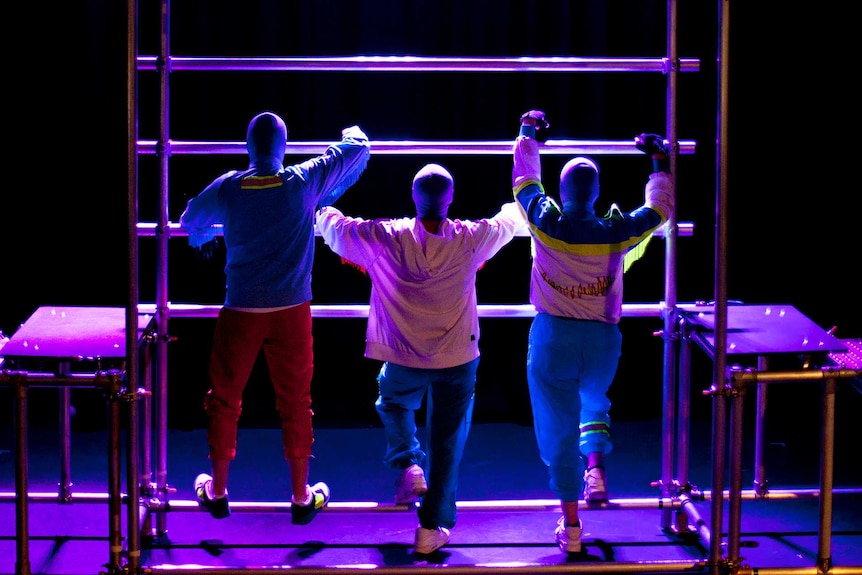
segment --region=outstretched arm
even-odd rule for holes
[[[671,217],[675,205],[672,179],[670,173],[669,146],[658,134],[641,134],[635,138],[635,144],[638,149],[651,156],[653,165],[653,171],[645,188],[645,200],[644,205],[658,212],[662,217],[663,222]]]
[[[538,143],[535,138],[536,130],[541,129],[546,129],[549,125],[545,118],[544,112],[537,110],[531,110],[521,116],[519,135],[516,140],[514,148],[514,161],[512,179],[513,188],[519,188],[529,181],[541,182],[541,167]]]
[[[356,183],[366,167],[370,156],[370,143],[367,136],[359,127],[355,125],[342,130],[342,139],[340,143],[329,146],[324,154],[302,163],[299,167],[309,173],[316,173],[317,177],[311,181],[315,193],[319,194],[317,208],[334,204],[352,185]]]
[[[643,206],[652,210],[660,216],[659,225],[652,228],[646,236],[625,255],[624,264],[624,272],[627,272],[631,265],[642,256],[653,235],[653,230],[664,224],[672,215],[674,208],[674,202],[673,183],[670,174],[669,146],[660,135],[644,133],[634,137],[636,147],[652,158],[653,170],[645,187],[644,194],[645,198]]]

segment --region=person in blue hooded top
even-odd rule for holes
[[[583,528],[578,512],[580,493],[589,504],[608,501],[604,456],[611,450],[608,391],[618,368],[622,339],[618,324],[622,315],[623,273],[641,255],[653,233],[671,217],[675,205],[667,144],[657,134],[642,134],[635,138],[635,147],[652,157],[654,167],[645,184],[643,205],[625,214],[614,203],[606,216],[597,215],[594,208],[600,192],[598,164],[589,157],[574,157],[561,169],[559,185],[560,206],[543,188],[539,148],[535,131],[547,127],[544,112],[534,109],[522,115],[519,135],[515,141],[512,180],[514,198],[528,220],[532,250],[530,301],[536,312],[528,334],[527,379],[533,414],[534,429],[541,458],[548,468],[550,488],[560,500],[563,513],[555,529],[555,539],[563,553],[581,553]]]
[[[386,434],[385,465],[397,472],[395,504],[410,504],[420,501],[413,551],[428,555],[448,543],[456,518],[458,471],[471,424],[480,340],[476,285],[478,270],[526,225],[514,202],[505,203],[494,217],[475,220],[450,219],[447,214],[454,195],[454,177],[440,164],[426,164],[414,176],[411,191],[417,216],[370,220],[347,216],[335,207],[322,207],[317,213],[317,227],[327,246],[349,263],[365,272],[372,282],[366,336],[365,357],[383,362],[377,378],[379,394],[375,404]],[[427,393],[426,415],[429,439],[427,457],[417,438],[416,413]]]
[[[225,256],[226,295],[216,323],[209,364],[209,389],[203,400],[208,421],[207,436],[211,475],[203,472],[193,481],[197,502],[217,519],[230,516],[227,487],[229,468],[237,453],[237,434],[243,393],[259,353],[263,351],[275,395],[276,408],[281,420],[284,456],[289,466],[292,523],[307,524],[329,502],[330,490],[324,482],[308,485],[313,438],[311,386],[313,371],[312,321],[310,304],[312,297],[311,278],[315,243],[314,214],[319,205],[335,202],[362,175],[370,155],[370,141],[358,125],[343,129],[341,142],[328,146],[323,154],[293,165],[283,165],[288,132],[283,118],[269,111],[254,116],[248,125],[246,141],[250,162],[248,170],[231,170],[219,176],[198,195],[189,200],[179,222],[188,233],[189,244],[207,256],[218,242],[216,225],[222,225]]]

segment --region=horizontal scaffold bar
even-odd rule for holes
[[[558,511],[561,507],[558,499],[524,499],[522,500],[481,500],[456,502],[457,508],[462,511]],[[595,510],[632,509],[674,509],[680,507],[680,503],[670,498],[648,497],[644,498],[624,498],[612,499],[601,504],[590,505],[583,501],[579,502],[579,508]],[[399,505],[370,501],[330,501],[326,508],[326,512],[403,512],[411,509],[413,505]],[[290,511],[291,503],[287,501],[231,501],[231,512],[277,513]],[[176,499],[162,505],[172,512],[198,512],[205,511],[196,500],[184,500]],[[107,502],[109,494],[96,492],[83,492],[72,495],[75,503],[98,503]],[[60,499],[59,493],[43,492],[28,492],[28,501],[35,503],[59,503]],[[15,492],[0,492],[0,500],[14,500]]]
[[[465,500],[456,502],[457,509],[467,511],[556,511],[560,509],[559,499],[490,500]],[[613,498],[603,503],[579,502],[579,508],[593,511],[623,509],[679,509],[682,503],[676,498],[648,497]],[[741,490],[739,495],[743,500],[767,503],[769,501],[786,500],[815,500],[820,498],[820,490],[816,488],[800,488],[796,489],[772,489],[765,495],[754,490]],[[330,501],[325,512],[401,512],[410,509],[411,505],[400,505],[371,501]],[[262,512],[273,513],[289,511],[291,504],[286,501],[231,501],[231,511]],[[103,503],[109,501],[109,494],[105,492],[76,492],[71,496],[76,503]],[[56,492],[28,491],[28,501],[35,503],[63,503],[63,497]],[[196,501],[175,499],[168,502],[169,510],[179,512],[199,512],[204,510]],[[832,495],[838,496],[862,496],[862,488],[856,487],[834,488]],[[705,491],[695,494],[694,500],[699,502],[712,500],[712,491]],[[15,491],[0,491],[0,501],[15,501]],[[729,490],[723,490],[722,495],[726,501],[730,496]]]
[[[380,140],[371,142],[372,155],[512,155],[514,140],[480,141],[425,141],[403,140]],[[541,155],[567,155],[590,154],[613,155],[644,155],[631,140],[614,141],[561,139],[559,140],[547,140],[540,144],[539,151]],[[202,154],[247,154],[247,143],[243,141],[186,141],[172,140],[166,145],[154,140],[139,140],[137,144],[139,154],[167,153],[171,155]],[[286,155],[315,155],[323,153],[332,142],[314,141],[288,141],[286,145]],[[680,140],[678,153],[688,155],[695,153],[696,142],[692,140]]]
[[[346,71],[369,72],[587,72],[657,72],[665,74],[671,70],[670,59],[663,57],[645,58],[607,57],[447,57],[390,56],[314,57],[206,57],[172,56],[167,59],[168,69],[172,71]],[[138,70],[147,71],[158,70],[160,61],[158,56],[137,56]],[[699,72],[699,59],[693,58],[678,59],[678,70],[682,72]]]
[[[157,235],[157,229],[158,225],[154,222],[137,222],[138,237],[155,237]],[[694,228],[694,224],[690,222],[682,222],[677,224],[677,235],[681,237],[689,237],[693,235]],[[179,223],[171,222],[167,226],[171,237],[188,237],[188,232],[181,227]],[[654,231],[654,236],[662,238],[666,235],[664,226]],[[216,235],[223,235],[222,224],[213,225]],[[529,232],[525,230],[519,230],[516,234],[517,237],[529,237]],[[319,237],[319,233],[315,228],[315,235]]]
[[[369,304],[312,304],[311,308],[312,316],[319,318],[368,318]],[[478,304],[478,316],[484,318],[530,318],[535,316],[535,310],[532,304]],[[174,303],[168,303],[169,313],[172,318],[216,318],[222,306],[221,304],[206,304]],[[667,310],[667,306],[662,302],[657,303],[622,303],[622,317],[660,317]],[[153,303],[140,303],[138,307],[139,313],[154,314],[157,306]],[[695,311],[704,307],[697,304],[677,304],[677,309],[688,311]]]

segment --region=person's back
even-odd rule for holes
[[[312,300],[311,275],[314,253],[314,211],[325,194],[340,194],[355,181],[364,168],[368,158],[367,138],[360,131],[346,134],[342,144],[331,146],[324,155],[285,167],[282,163],[286,147],[287,129],[282,118],[265,111],[251,120],[247,134],[250,165],[246,171],[230,171],[215,180],[204,193],[191,200],[181,218],[181,225],[188,230],[191,238],[197,233],[207,233],[213,223],[222,223],[226,252],[226,306],[236,308],[270,308],[293,305]]]
[[[481,220],[454,220],[446,217],[454,189],[451,175],[441,166],[431,163],[420,170],[414,179],[413,196],[418,218],[367,220],[349,217],[332,207],[319,210],[316,223],[325,242],[335,252],[365,271],[372,281],[365,356],[384,362],[378,375],[379,395],[375,405],[386,430],[387,448],[383,463],[401,473],[396,481],[396,504],[409,504],[421,499],[415,543],[416,553],[431,553],[448,542],[450,528],[455,525],[458,470],[469,430],[479,352],[479,326],[476,293],[476,275],[481,266],[515,236],[524,221],[513,202],[505,205],[495,217]],[[415,413],[428,391],[428,425],[429,429],[428,482],[422,467],[426,455],[416,437]]]
[[[370,258],[357,257],[372,281],[366,354],[369,358],[391,361],[412,367],[429,368],[451,367],[474,359],[478,354],[479,325],[477,312],[476,275],[483,263],[494,255],[509,239],[511,233],[503,222],[492,220],[465,221],[448,219],[440,221],[436,233],[428,232],[420,219],[405,218],[391,221],[371,221],[358,224],[353,235],[365,237],[376,245]],[[345,251],[356,256],[364,255],[345,247]]]
[[[592,158],[576,157],[569,161],[560,172],[560,192],[562,208],[539,210],[545,206],[545,198],[531,203],[536,191],[528,188],[519,202],[531,205],[530,221],[541,234],[533,242],[534,253],[530,287],[530,301],[538,312],[560,317],[598,321],[615,324],[621,319],[625,262],[632,248],[648,240],[656,229],[666,221],[671,209],[665,194],[651,193],[665,184],[651,181],[647,186],[647,195],[656,197],[655,202],[647,204],[626,215],[613,208],[609,216],[601,217],[594,212],[594,203],[598,197],[599,170]]]

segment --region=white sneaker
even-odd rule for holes
[[[420,526],[416,528],[415,537],[415,544],[414,549],[415,553],[424,554],[430,554],[442,547],[448,543],[450,534],[449,530],[443,527],[439,527],[435,529],[425,529]]]
[[[579,525],[575,527],[566,525],[565,521],[565,517],[561,517],[555,531],[555,539],[560,548],[563,553],[576,553],[581,552],[581,537],[583,530],[583,524],[579,519]]]
[[[604,467],[593,467],[586,470],[584,476],[584,501],[590,503],[596,503],[607,502],[608,498],[606,479],[606,473]]]
[[[426,479],[423,469],[418,464],[413,464],[404,470],[395,483],[396,488],[395,501],[395,505],[402,505],[414,503],[420,499],[428,490]]]

